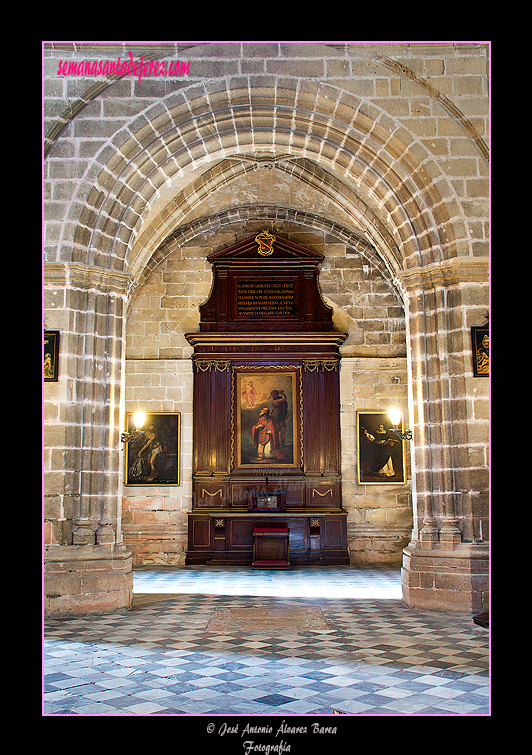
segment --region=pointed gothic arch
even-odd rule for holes
[[[421,161],[398,137],[398,123],[389,131],[363,113],[358,101],[348,102],[345,93],[335,93],[344,108],[337,106],[332,115],[324,110],[332,89],[295,81],[293,88],[284,91],[283,105],[278,105],[279,91],[273,87],[269,97],[262,92],[255,102],[251,85],[234,89],[229,79],[226,90],[210,93],[193,86],[185,103],[186,90],[169,96],[124,127],[114,139],[121,147],[104,146],[80,183],[78,198],[72,204],[71,222],[77,222],[72,254],[73,260],[126,271],[134,244],[150,220],[150,207],[161,205],[161,196],[167,196],[176,218],[170,221],[169,230],[187,219],[175,205],[172,183],[186,172],[207,171],[222,160],[235,159],[239,171],[245,170],[250,155],[269,153],[280,157],[278,168],[298,172],[301,180],[313,180],[349,211],[353,185],[356,189],[352,215],[360,220],[359,202],[383,223],[399,252],[401,268],[421,266],[456,256],[454,217],[460,214],[459,203],[450,199],[453,193],[427,153]],[[217,169],[217,177],[210,176],[210,188],[204,174],[199,181],[205,198],[228,174]],[[368,220],[368,232],[378,235],[380,228],[373,229]],[[190,199],[194,189],[187,187]]]

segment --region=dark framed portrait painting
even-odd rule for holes
[[[59,342],[60,336],[59,331],[44,331],[44,382],[58,382],[59,366]]]
[[[124,484],[128,486],[176,486],[180,484],[180,413],[151,412],[145,414],[145,419],[140,436],[134,440],[126,444]],[[130,412],[126,414],[126,432],[132,433],[136,430],[133,419],[134,413]]]
[[[482,327],[471,327],[473,366],[473,373],[475,377],[489,377],[489,328],[486,326]]]
[[[232,430],[234,450],[234,458],[233,462],[235,467],[294,467],[300,465],[300,428],[299,369],[276,367],[271,369],[251,368],[235,368],[233,372]]]
[[[387,412],[376,410],[357,411],[357,467],[359,484],[406,484],[406,455],[405,442],[396,436],[390,429],[392,425]],[[400,430],[404,432],[404,427],[402,422]]]

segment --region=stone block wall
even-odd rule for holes
[[[356,411],[374,410],[385,411],[395,404],[403,410],[406,427],[408,423],[407,398],[407,362],[406,358],[348,357],[342,359],[340,379],[342,443],[342,478],[343,506],[348,512],[348,541],[352,563],[379,563],[400,564],[402,557],[402,550],[410,540],[412,528],[412,502],[410,473],[405,485],[359,485],[357,476]],[[409,445],[407,442],[407,471],[410,467]]]
[[[162,564],[172,566],[184,564],[187,542],[188,525],[187,514],[192,508],[192,399],[193,383],[192,362],[188,359],[127,359],[126,364],[126,411],[142,410],[148,412],[180,412],[180,486],[124,486],[122,500],[122,524],[124,544],[133,553],[133,565]],[[122,466],[126,463],[122,449]]]

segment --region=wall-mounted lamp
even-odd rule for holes
[[[407,429],[404,433],[398,428],[401,423],[401,419],[402,415],[401,410],[396,407],[392,407],[388,413],[392,426],[389,430],[392,432],[399,438],[403,440],[412,440],[412,429]]]
[[[133,418],[136,429],[135,431],[130,433],[124,431],[121,435],[121,441],[124,443],[129,443],[144,434],[142,427],[145,421],[145,413],[140,411],[136,411]]]

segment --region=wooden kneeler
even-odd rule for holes
[[[289,528],[255,528],[253,531],[253,557],[252,568],[290,569],[289,554]]]

